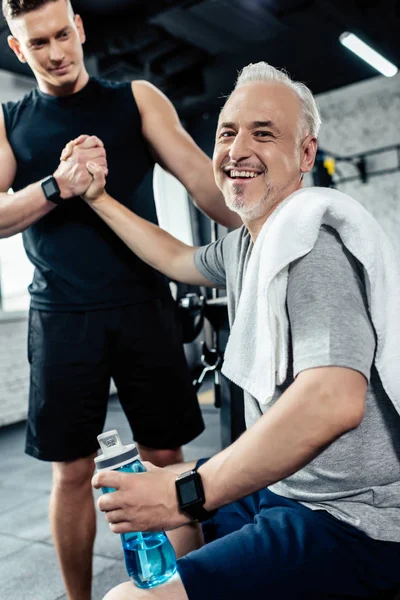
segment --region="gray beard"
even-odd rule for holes
[[[263,197],[255,204],[248,206],[243,201],[235,195],[232,202],[230,197],[226,202],[228,208],[239,215],[244,220],[250,221],[258,219],[267,214],[270,210],[281,202],[288,194],[284,192],[290,187],[294,180],[287,183],[286,185],[278,187],[273,186],[271,183],[267,184]],[[234,194],[240,194],[243,186],[240,184],[234,184],[233,188]]]

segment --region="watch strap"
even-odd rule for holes
[[[184,509],[184,511],[192,518],[200,523],[208,520],[212,518],[216,514],[217,510],[207,511],[200,503]]]

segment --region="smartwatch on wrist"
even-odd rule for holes
[[[42,180],[41,186],[43,190],[45,196],[47,200],[52,202],[57,205],[65,201],[61,197],[60,190],[56,180],[53,176],[50,176],[43,181]]]
[[[194,520],[201,522],[205,521],[213,517],[218,510],[208,511],[204,508],[205,498],[204,490],[200,474],[199,474],[196,469],[182,473],[179,476],[175,482],[177,494],[179,509],[188,515]]]

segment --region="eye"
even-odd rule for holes
[[[59,37],[61,39],[67,39],[69,37],[70,33],[69,31],[64,31],[66,32],[61,33]]]
[[[257,137],[274,137],[272,133],[269,131],[255,131],[254,134]]]
[[[224,138],[228,138],[234,135],[234,132],[232,131],[224,131],[220,133],[220,137]]]

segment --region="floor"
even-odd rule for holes
[[[48,523],[48,503],[51,484],[50,464],[35,460],[23,453],[25,423],[21,423],[0,429],[0,600],[66,600],[65,594]],[[98,533],[96,538],[94,555],[93,600],[101,600],[106,591],[127,578],[125,570],[119,536],[110,532],[103,515],[98,512]],[[219,412],[209,403],[201,405],[207,429],[195,440],[184,447],[185,460],[191,460],[216,453],[220,448]],[[117,428],[124,443],[131,441],[130,431],[117,399],[111,398],[105,430]]]

